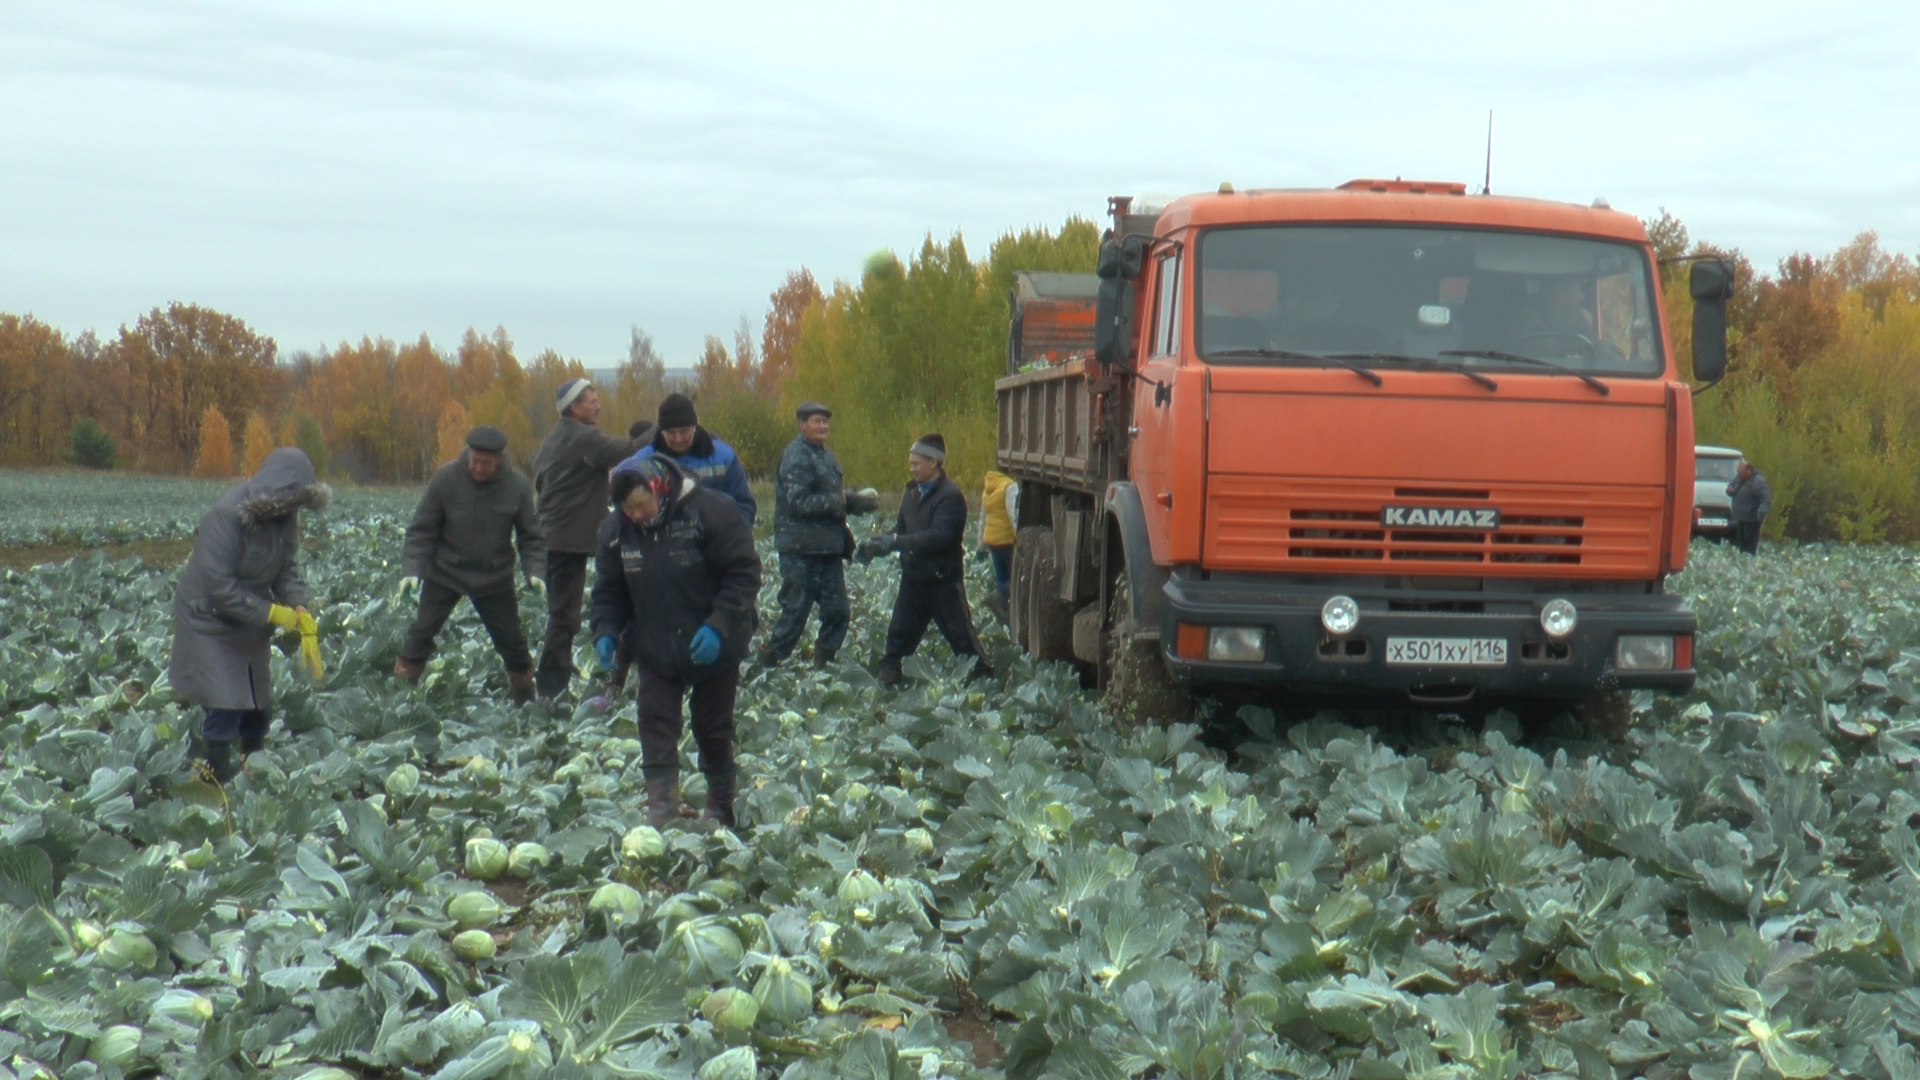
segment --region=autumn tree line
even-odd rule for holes
[[[468,427],[489,422],[509,432],[514,458],[524,466],[554,420],[554,390],[587,370],[582,361],[547,350],[523,361],[506,331],[467,331],[456,345],[368,338],[319,352],[287,355],[236,317],[186,303],[150,311],[105,341],[88,332],[71,337],[29,316],[0,315],[0,466],[79,464],[212,476],[245,474],[275,445],[300,445],[334,478],[363,483],[417,483],[455,454]],[[905,448],[923,431],[947,435],[951,471],[970,491],[993,461],[996,417],[991,384],[1003,371],[1014,270],[1090,271],[1097,260],[1098,228],[1077,217],[1058,228],[1004,233],[976,260],[960,235],[925,242],[909,257],[877,253],[858,276],[823,289],[807,269],[792,272],[771,295],[758,332],[744,315],[730,338],[707,337],[692,388],[704,423],[736,446],[750,474],[768,477],[793,432],[793,406],[814,398],[834,407],[834,445],[853,483],[893,486],[901,480]],[[1735,260],[1739,284],[1729,310],[1730,369],[1725,380],[1695,397],[1697,438],[1744,450],[1770,477],[1777,502],[1768,529],[1795,539],[1920,541],[1920,268],[1867,233],[1826,257],[1796,254],[1763,274],[1737,250],[1694,242],[1682,223],[1666,214],[1647,224],[1662,266],[1672,339],[1686,371],[1692,318],[1683,255],[1714,252]],[[644,331],[633,329],[625,362],[600,387],[610,430],[652,415],[668,388],[665,363]]]

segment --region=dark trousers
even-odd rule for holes
[[[590,554],[549,551],[547,564],[548,606],[546,631],[536,675],[536,684],[540,694],[551,697],[564,691],[576,671],[574,660],[575,641],[582,625],[582,609]]]
[[[210,741],[241,739],[249,751],[263,745],[270,723],[267,711],[259,709],[239,710],[207,708],[202,729],[202,737]]]
[[[509,673],[519,675],[531,671],[533,664],[519,616],[517,599],[510,582],[503,590],[467,597],[478,613]],[[410,663],[424,663],[433,653],[435,639],[451,615],[462,595],[459,591],[429,578],[422,585],[419,612],[403,643],[400,658]]]
[[[990,670],[981,652],[972,623],[963,585],[961,581],[941,582],[917,581],[902,578],[886,637],[883,665],[897,667],[901,659],[917,650],[930,621],[937,625],[955,654],[981,657],[975,669],[983,673]]]
[[[1013,549],[1012,545],[988,545],[986,549],[989,553],[995,578],[996,589],[1003,600],[1009,598],[1011,579],[1011,561]]]
[[[692,730],[699,753],[699,766],[704,773],[732,768],[735,727],[734,712],[739,680],[739,664],[730,664],[691,684],[650,670],[644,665],[637,665],[640,681],[638,712],[643,766],[647,768],[678,767],[678,743],[683,729],[682,704],[690,685]]]
[[[820,626],[814,654],[815,663],[824,663],[833,659],[844,642],[850,617],[842,560],[839,555],[803,555],[782,552],[779,557],[782,580],[778,596],[780,614],[766,645],[770,658],[776,662],[784,660],[795,648],[804,630],[811,608],[818,605]]]
[[[1762,524],[1761,520],[1737,520],[1733,522],[1735,546],[1741,551],[1750,555],[1757,555]]]

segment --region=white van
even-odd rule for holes
[[[1692,536],[1707,537],[1717,542],[1732,535],[1731,501],[1726,488],[1735,478],[1738,465],[1744,456],[1740,450],[1721,447],[1696,445],[1695,449],[1696,461]]]

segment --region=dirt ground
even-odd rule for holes
[[[0,546],[0,567],[22,570],[46,563],[62,562],[75,556],[83,556],[94,550],[102,551],[109,559],[121,559],[131,555],[157,565],[176,565],[183,562],[191,555],[193,539],[176,540],[148,541],[90,547],[85,545],[63,544],[28,545],[11,547]]]

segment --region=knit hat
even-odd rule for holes
[[[508,436],[500,428],[490,425],[481,425],[471,430],[466,439],[466,445],[471,449],[489,453],[502,453],[508,444]]]
[[[802,403],[796,410],[796,418],[803,422],[811,415],[818,414],[829,417],[833,415],[831,410],[819,402],[810,400]]]
[[[575,378],[562,383],[556,393],[557,412],[563,416],[581,395],[593,388],[591,382],[585,378]]]
[[[663,431],[696,426],[698,422],[694,402],[679,391],[668,395],[660,404],[657,415],[657,427]]]
[[[937,433],[931,433],[923,436],[912,445],[910,453],[942,463],[946,460],[946,450],[943,436]]]

